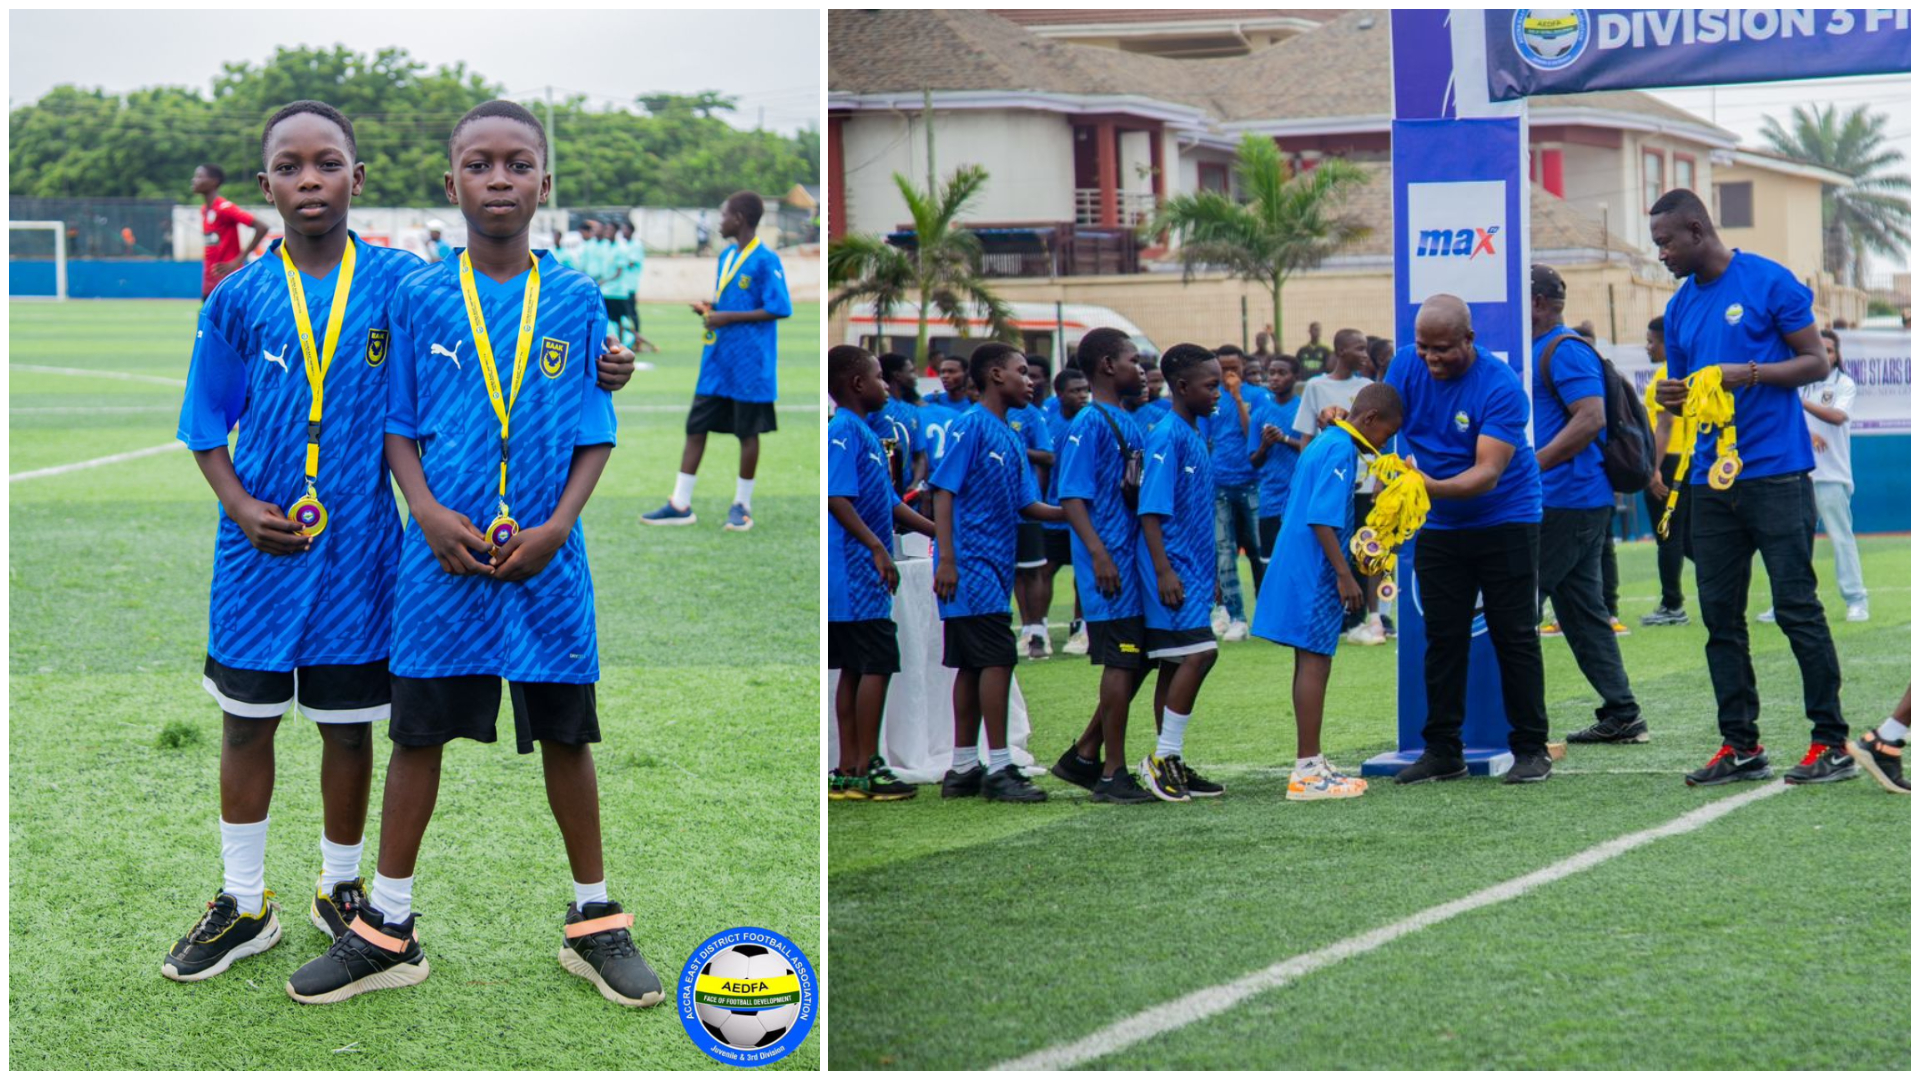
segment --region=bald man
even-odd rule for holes
[[[1433,508],[1414,549],[1417,586],[1426,625],[1425,681],[1428,706],[1423,755],[1395,778],[1402,785],[1467,777],[1462,736],[1475,597],[1483,597],[1486,629],[1495,648],[1514,764],[1505,777],[1507,783],[1538,782],[1551,775],[1541,649],[1536,627],[1541,494],[1539,472],[1528,436],[1529,402],[1518,375],[1503,361],[1475,344],[1469,309],[1459,298],[1443,294],[1427,299],[1415,321],[1415,342],[1397,351],[1383,381],[1400,392],[1407,414],[1399,436],[1426,481]]]

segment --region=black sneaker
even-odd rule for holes
[[[1836,747],[1817,742],[1812,744],[1802,761],[1787,772],[1783,778],[1788,785],[1798,785],[1844,781],[1858,777],[1860,770],[1844,746]]]
[[[340,1002],[365,992],[416,985],[427,978],[430,971],[414,932],[415,915],[410,915],[404,922],[388,925],[377,911],[366,905],[343,935],[323,954],[299,968],[285,985],[290,998],[302,1004],[327,1004]]]
[[[1096,785],[1102,781],[1100,762],[1082,764],[1077,753],[1077,747],[1070,746],[1059,758],[1049,771],[1054,777],[1091,791],[1096,790]]]
[[[632,917],[615,902],[590,902],[583,907],[570,904],[565,917],[564,939],[558,958],[564,969],[592,983],[608,1001],[629,1007],[649,1007],[664,999],[661,981],[639,951],[630,934]]]
[[[1216,797],[1224,794],[1224,786],[1203,777],[1192,769],[1183,759],[1177,757],[1171,760],[1177,762],[1181,777],[1182,785],[1189,796],[1196,797]]]
[[[1091,802],[1125,804],[1150,803],[1158,801],[1154,795],[1143,788],[1136,782],[1131,772],[1121,767],[1112,777],[1103,777],[1093,785]]]
[[[367,900],[363,878],[357,878],[351,881],[336,883],[333,889],[325,893],[317,892],[310,908],[310,919],[315,927],[328,935],[331,940],[336,940],[345,933],[353,920],[366,905]]]
[[[1415,762],[1395,775],[1395,784],[1404,785],[1456,780],[1466,778],[1469,774],[1469,769],[1462,758],[1452,757],[1440,757],[1430,752],[1424,752]]]
[[[1642,626],[1683,626],[1688,624],[1689,617],[1683,608],[1668,608],[1663,606],[1642,617],[1640,621]]]
[[[272,900],[273,892],[267,891],[260,914],[252,916],[239,912],[236,898],[229,893],[219,893],[189,933],[174,944],[163,963],[162,972],[165,977],[181,982],[200,981],[223,972],[236,960],[266,951],[281,939],[281,928],[277,918],[278,905]]]
[[[1163,759],[1153,753],[1143,759],[1139,769],[1140,777],[1146,790],[1160,800],[1175,802],[1190,801],[1188,793],[1184,787],[1184,773],[1177,754]]]
[[[983,794],[988,801],[1034,803],[1046,801],[1047,794],[1031,782],[1016,765],[1010,764],[1001,770],[987,774],[983,784]]]
[[[1043,661],[1049,657],[1048,643],[1044,636],[1039,634],[1029,634],[1026,639],[1027,653],[1027,659],[1034,661]]]
[[[1503,778],[1503,783],[1512,784],[1537,783],[1545,780],[1551,775],[1552,767],[1551,758],[1545,750],[1515,752],[1513,764]]]
[[[1730,745],[1724,744],[1702,769],[1687,774],[1685,779],[1687,786],[1712,786],[1741,781],[1758,781],[1770,779],[1773,775],[1762,745],[1737,751]]]
[[[867,797],[874,801],[900,801],[914,798],[917,794],[917,786],[903,782],[893,773],[882,757],[876,755],[870,760],[868,777]]]
[[[963,772],[950,769],[943,778],[941,788],[941,798],[973,797],[980,794],[986,775],[986,770],[983,765],[976,763],[973,767]]]
[[[1847,749],[1854,761],[1890,793],[1906,795],[1910,793],[1909,781],[1903,776],[1903,763],[1905,740],[1893,741],[1884,740],[1874,731],[1870,730],[1858,739],[1847,741]]]
[[[1586,728],[1571,733],[1567,737],[1568,743],[1643,744],[1649,742],[1650,736],[1644,720],[1637,717],[1624,722],[1614,718],[1604,718]]]

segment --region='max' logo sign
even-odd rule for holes
[[[1437,293],[1450,293],[1472,303],[1507,302],[1509,248],[1513,240],[1512,224],[1507,220],[1505,181],[1408,184],[1404,241],[1408,255],[1408,303],[1418,303]]]

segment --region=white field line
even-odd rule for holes
[[[184,379],[102,370],[47,366],[27,364],[11,364],[9,369],[29,372],[122,380],[177,387],[183,387],[187,384]]]
[[[78,462],[13,474],[9,476],[10,483],[59,475],[104,465],[147,457],[173,450],[185,449],[185,444],[174,441],[165,444]]]
[[[1274,964],[1232,981],[1197,991],[1145,1010],[1077,1040],[1056,1045],[994,1066],[996,1070],[1009,1071],[1071,1068],[1123,1050],[1157,1036],[1223,1013],[1254,995],[1286,985],[1323,968],[1375,950],[1405,936],[1472,911],[1519,897],[1534,889],[1591,868],[1656,840],[1691,832],[1748,805],[1787,790],[1783,781],[1776,782],[1696,808],[1662,825],[1615,838],[1536,871],[1425,910],[1400,921]]]
[[[103,414],[178,413],[178,407],[169,405],[128,405],[124,406],[22,406],[9,408],[10,415],[20,416],[37,415],[96,415]]]

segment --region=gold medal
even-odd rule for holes
[[[1743,465],[1737,453],[1730,450],[1717,458],[1709,473],[1709,485],[1713,490],[1725,491],[1730,489],[1742,470]]]
[[[303,364],[311,393],[305,462],[307,493],[288,509],[288,518],[298,526],[297,534],[309,537],[318,536],[326,529],[328,513],[317,495],[316,485],[319,461],[319,438],[322,425],[325,379],[334,358],[350,293],[356,261],[356,239],[350,234],[340,265],[338,285],[332,301],[322,346],[316,348],[300,274],[282,240],[280,250],[290,301],[303,354]]]
[[[306,495],[294,503],[288,510],[288,519],[300,527],[295,530],[298,535],[313,537],[318,535],[325,530],[328,520],[327,511],[318,498],[315,489],[310,484]]]
[[[1391,576],[1383,576],[1379,584],[1377,590],[1378,599],[1382,602],[1391,602],[1397,595],[1397,588]]]
[[[504,395],[473,276],[469,253],[462,251],[459,268],[460,282],[470,325],[491,405],[500,423],[500,461],[498,515],[488,525],[486,535],[492,549],[496,550],[505,545],[521,528],[510,515],[507,500],[508,454],[511,413],[521,387],[530,354],[540,292],[540,275],[537,256],[534,260],[523,293],[522,310],[509,391]]]
[[[493,551],[505,546],[520,530],[519,524],[508,514],[506,505],[502,502],[499,515],[487,526],[486,535]]]

